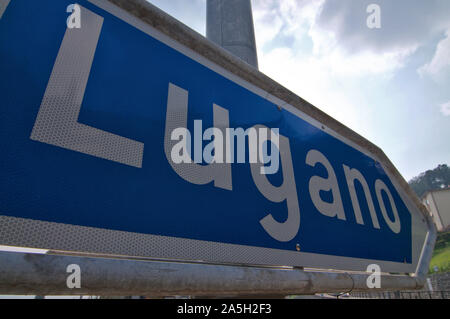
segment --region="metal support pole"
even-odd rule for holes
[[[295,269],[248,267],[136,260],[56,255],[47,255],[5,252],[0,252],[0,294],[26,295],[91,295],[112,296],[127,295],[160,296],[186,295],[197,296],[276,295],[313,294],[323,292],[369,291],[366,283],[369,273],[348,273],[309,271]],[[381,279],[382,290],[417,289],[418,285],[414,277],[404,276],[384,275]],[[81,270],[81,289],[68,289],[66,282],[68,277],[67,266],[77,264]]]
[[[207,0],[207,27],[206,34],[208,39],[222,47],[249,64],[258,69],[258,63],[254,29],[251,0]]]
[[[425,239],[425,243],[419,260],[417,269],[415,274],[418,282],[419,286],[422,287],[426,284],[427,276],[429,271],[429,267],[437,237],[437,230],[433,220],[430,214],[425,214],[424,217],[427,224],[429,231]]]

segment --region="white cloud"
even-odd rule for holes
[[[450,2],[439,0],[379,0],[375,1],[381,10],[381,29],[369,29],[366,23],[368,14],[366,10],[369,5],[374,3],[373,0],[327,0],[324,4],[316,22],[320,28],[334,33],[338,42],[350,53],[355,53],[369,49],[378,53],[409,50],[416,48],[429,39],[431,35],[450,27],[449,15],[450,11]]]
[[[406,58],[412,54],[416,49],[416,47],[410,47],[382,52],[375,52],[369,49],[361,50],[358,52],[349,54],[345,47],[342,46],[334,32],[324,30],[315,25],[310,29],[309,34],[313,41],[314,45],[313,54],[320,59],[326,64],[332,73],[344,76],[361,76],[377,74],[383,74],[394,71],[404,66]]]
[[[357,50],[349,50],[348,42],[342,40],[342,36],[339,31],[345,23],[346,18],[354,7],[354,2],[342,1],[338,3],[347,3],[341,7],[341,11],[337,10],[332,16],[329,11],[330,5],[337,4],[332,0],[287,0],[281,1],[261,0],[254,2],[255,27],[259,52],[260,66],[262,70],[270,76],[274,76],[266,65],[268,61],[275,62],[271,56],[271,50],[282,48],[291,51],[291,59],[306,60],[327,73],[342,76],[360,77],[368,75],[377,75],[390,76],[392,72],[404,66],[407,57],[416,51],[418,45],[415,43],[404,46],[394,46],[383,51],[375,50],[369,45],[359,46]],[[365,23],[367,15],[365,6],[359,15],[354,10],[354,15],[363,22],[363,26],[356,30],[348,37],[363,39],[366,34],[374,31],[367,28]],[[312,45],[309,52],[306,44],[309,40]],[[278,67],[277,74],[283,71]],[[312,56],[315,61],[310,61]]]
[[[340,83],[338,78],[330,73],[330,63],[324,63],[323,60],[312,57],[304,57],[300,58],[291,50],[287,48],[277,48],[262,56],[260,65],[263,72],[271,76],[272,78],[339,121],[364,135],[368,135],[368,126],[364,124],[366,118],[370,115],[370,110],[361,107],[361,104],[366,104],[358,94],[350,94],[345,86]]]
[[[266,0],[262,0],[257,2],[258,5],[254,8],[253,15],[256,26],[257,24],[256,40],[258,48],[262,48],[268,43],[274,39],[280,31],[283,24],[281,16],[276,14],[276,9],[271,6],[271,2]]]
[[[393,72],[404,65],[405,58],[413,52],[416,48],[405,48],[383,52],[374,52],[370,50],[361,50],[355,53],[349,53],[339,40],[335,32],[320,25],[318,19],[328,1],[299,0],[287,0],[281,1],[263,0],[254,2],[255,27],[259,50],[259,63],[261,71],[346,125],[365,136],[371,136],[370,118],[371,110],[368,106],[372,103],[356,90],[352,90],[345,84],[352,80],[357,84],[360,81],[370,81],[370,76],[377,76],[386,79],[390,78]],[[288,39],[288,43],[280,46],[279,38]],[[309,40],[309,53],[305,48]]]
[[[255,22],[256,36],[257,44],[260,49],[263,49],[265,45],[273,41],[277,36],[288,37],[297,40],[307,33],[309,26],[314,20],[317,13],[324,0],[285,0],[281,1],[267,0],[257,0],[253,2],[253,14]]]
[[[446,33],[446,37],[438,43],[435,54],[430,62],[421,67],[418,71],[421,76],[428,75],[437,81],[440,81],[445,73],[450,70],[450,29],[448,29]]]
[[[440,105],[440,107],[441,113],[445,116],[450,116],[450,101],[448,102]]]

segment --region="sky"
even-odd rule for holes
[[[407,181],[427,170],[435,168],[440,164],[450,164],[450,0],[252,0],[254,20],[260,71],[366,138],[383,150]],[[201,34],[205,36],[206,22],[206,0],[147,0]],[[380,28],[368,28],[367,21],[374,12],[366,10],[372,3],[380,7]]]

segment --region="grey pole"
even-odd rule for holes
[[[258,69],[258,64],[252,10],[251,0],[207,0],[207,25],[206,32],[207,38],[254,67]]]
[[[178,295],[207,296],[276,295],[311,294],[327,292],[373,291],[365,284],[370,273],[355,273],[308,271],[299,269],[250,267],[142,260],[116,259],[105,257],[84,257],[61,255],[46,255],[6,252],[0,252],[0,294],[19,295],[23,294],[52,295],[149,296],[171,296]],[[421,288],[418,278],[409,276],[384,274],[381,278],[382,291],[393,290],[411,290]],[[72,273],[67,271],[68,265],[79,265],[80,288],[69,289],[67,284]]]

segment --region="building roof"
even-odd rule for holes
[[[431,193],[435,193],[439,192],[448,191],[450,190],[450,186],[447,186],[446,188],[431,190],[432,191],[428,191],[423,195],[422,195],[421,199],[424,199],[427,195]]]

